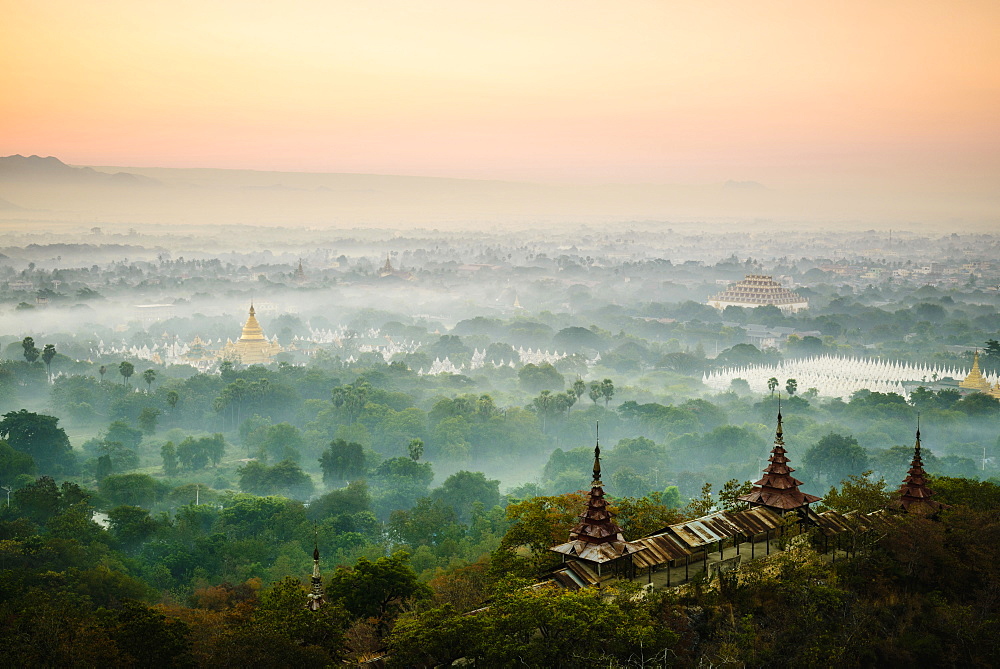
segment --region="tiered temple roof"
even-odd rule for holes
[[[936,512],[947,506],[932,499],[934,493],[927,485],[927,476],[923,466],[921,452],[920,430],[918,426],[916,433],[916,438],[913,457],[907,475],[899,489],[897,498],[891,501],[890,505],[903,511],[930,514]]]
[[[754,506],[765,506],[781,513],[798,509],[808,509],[808,504],[819,501],[820,497],[801,492],[797,487],[803,483],[790,475],[795,469],[789,467],[783,440],[782,417],[779,409],[774,447],[769,458],[769,466],[763,470],[764,476],[754,484],[753,490],[749,494],[738,497],[742,500]]]
[[[592,485],[584,512],[579,516],[580,522],[571,530],[568,542],[555,546],[549,549],[567,556],[599,564],[613,561],[644,549],[640,544],[625,541],[606,500],[601,479],[600,452],[599,442],[595,447],[595,455]]]
[[[808,308],[808,300],[801,296],[783,287],[770,276],[764,275],[746,275],[745,279],[731,285],[724,291],[710,298],[707,304],[721,310],[728,306],[752,307],[774,305],[785,311],[796,311]]]

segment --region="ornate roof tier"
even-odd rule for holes
[[[932,499],[934,493],[927,485],[927,476],[923,466],[921,452],[920,430],[918,426],[916,433],[916,438],[913,457],[907,475],[899,489],[897,498],[890,502],[890,506],[908,512],[932,514],[948,506]]]
[[[798,486],[803,483],[790,475],[795,469],[788,466],[789,461],[783,440],[782,417],[779,409],[774,447],[769,458],[769,466],[763,470],[764,476],[756,482],[751,492],[738,498],[755,506],[764,506],[780,512],[808,508],[808,504],[819,501],[819,497],[799,491]]]

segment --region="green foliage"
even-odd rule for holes
[[[324,484],[330,485],[339,482],[354,480],[364,475],[366,471],[366,460],[363,447],[358,443],[336,438],[322,454],[319,459]]]
[[[394,666],[426,666],[447,665],[459,658],[500,666],[564,666],[568,661],[585,666],[619,666],[634,661],[639,648],[644,659],[662,661],[674,657],[673,650],[681,636],[659,621],[656,604],[639,596],[626,584],[601,591],[590,589],[573,592],[555,588],[525,588],[526,583],[514,581],[502,585],[489,607],[471,616],[461,614],[448,606],[402,616],[388,640]]]
[[[34,459],[30,454],[21,452],[13,448],[4,440],[0,439],[0,485],[11,486],[17,477],[25,475],[31,475],[35,473],[36,468]]]
[[[24,338],[22,341],[23,353],[24,358],[29,364],[34,362],[38,359],[40,352],[35,346],[33,338],[29,336]]]
[[[131,505],[151,508],[161,493],[161,489],[153,478],[145,474],[134,473],[130,474],[114,474],[106,477],[98,483],[101,496],[110,502],[111,506]]]
[[[188,437],[175,447],[178,461],[183,469],[193,471],[204,469],[210,462],[217,466],[225,453],[226,444],[222,434],[217,433],[209,437]]]
[[[429,588],[419,583],[409,563],[410,555],[403,551],[399,551],[389,556],[372,561],[362,557],[353,568],[339,567],[329,581],[327,589],[330,597],[342,602],[348,613],[355,618],[376,618],[381,625],[387,626],[391,619],[402,610],[403,605],[408,599],[421,600],[430,596]]]
[[[240,490],[258,495],[268,495],[283,494],[296,499],[306,500],[314,493],[314,485],[311,478],[292,460],[284,460],[270,467],[258,461],[252,461],[238,469]]]
[[[64,430],[58,426],[58,418],[34,413],[22,409],[18,411],[6,413],[0,423],[0,437],[6,439],[10,447],[32,457],[40,471],[71,472],[75,465],[75,459],[67,436]]]
[[[431,492],[431,497],[450,505],[462,522],[468,522],[473,505],[478,502],[488,509],[500,504],[499,480],[489,480],[480,472],[459,471],[446,479],[441,486]]]
[[[119,420],[111,423],[108,428],[104,436],[105,442],[115,442],[121,444],[122,447],[133,450],[138,448],[143,437],[142,430],[133,428],[125,421]]]
[[[893,495],[883,478],[874,481],[872,471],[866,471],[858,475],[852,475],[841,482],[840,488],[832,487],[820,502],[819,510],[831,509],[843,514],[853,510],[865,514],[886,508]]]
[[[518,371],[518,378],[522,387],[529,393],[538,393],[544,390],[559,391],[565,387],[565,378],[550,363],[543,363],[539,366],[529,362]]]
[[[836,482],[861,473],[869,467],[869,460],[867,452],[859,446],[857,440],[851,436],[845,436],[833,433],[829,433],[806,451],[803,458],[803,463],[813,475],[825,477],[827,481]]]

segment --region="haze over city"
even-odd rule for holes
[[[6,10],[0,56],[11,65],[0,72],[3,91],[1,154],[55,156],[68,164],[130,168],[198,168],[443,177],[541,183],[530,189],[488,185],[503,206],[485,215],[525,222],[533,207],[561,221],[583,217],[663,219],[777,217],[780,221],[953,223],[983,229],[995,223],[1000,160],[1000,48],[995,37],[1000,11],[995,2],[796,3],[770,0],[763,2],[633,2],[617,8],[594,2],[414,3],[292,2],[277,6],[241,3],[14,3]],[[453,184],[421,184],[463,204],[428,210],[424,221],[452,221],[472,214]],[[365,205],[365,222],[402,222],[396,210]],[[726,182],[748,184],[755,192],[717,192]],[[167,182],[197,183],[197,175],[162,175]],[[592,184],[632,185],[587,195]],[[316,215],[307,201],[304,214],[317,224],[335,224]],[[251,212],[259,206],[233,197],[235,209]],[[273,176],[264,185],[285,185],[289,178]],[[388,197],[405,199],[414,187]],[[161,220],[183,219],[176,211]]]

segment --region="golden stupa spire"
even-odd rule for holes
[[[265,340],[262,327],[259,324],[255,316],[255,309],[251,301],[248,318],[243,328],[239,341],[245,342],[250,341],[256,342]]]
[[[969,373],[965,379],[958,384],[962,388],[984,392],[988,392],[992,389],[989,383],[982,374],[979,365],[979,352],[977,348],[974,353],[973,364]]]

